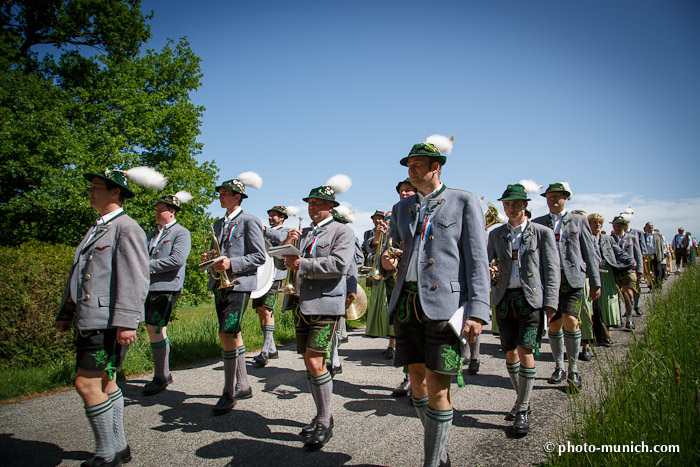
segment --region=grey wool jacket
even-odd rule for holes
[[[56,321],[73,321],[75,327],[82,331],[120,327],[136,329],[144,314],[144,305],[149,287],[149,268],[145,234],[142,228],[125,213],[121,213],[105,224],[98,226],[94,236],[90,237],[92,226],[76,250]],[[72,292],[71,285],[75,288]]]
[[[165,229],[156,244],[159,230],[155,229],[147,235],[147,244],[149,253],[150,291],[157,292],[177,292],[183,288],[186,269],[186,262],[191,250],[191,236],[189,230],[180,224],[176,223]]]

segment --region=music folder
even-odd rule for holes
[[[268,250],[268,254],[273,257],[292,256],[300,256],[303,254],[296,247],[290,244],[282,245],[272,247]]]

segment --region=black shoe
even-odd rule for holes
[[[634,309],[634,310],[637,316],[642,316],[643,312],[639,307],[635,308]]]
[[[393,397],[404,397],[408,395],[411,390],[411,382],[409,378],[405,378],[392,392]]]
[[[565,373],[563,370],[559,369],[555,369],[555,370],[552,375],[548,380],[547,382],[550,384],[557,384],[561,382],[565,379]]]
[[[317,423],[314,431],[312,435],[305,441],[304,445],[307,450],[318,450],[322,448],[331,438],[333,433],[332,431],[332,427],[324,428],[321,424]]]
[[[625,329],[628,330],[634,330],[635,328],[635,326],[631,319],[628,318],[627,323],[626,321]]]
[[[582,379],[579,373],[574,373],[567,376],[567,382],[569,386],[569,391],[573,393],[578,393],[582,387]]]
[[[252,398],[252,388],[250,387],[246,390],[235,390],[233,396],[234,400],[237,400],[248,399]]]
[[[517,408],[518,410],[519,405],[516,400],[516,402],[513,408],[505,415],[504,420],[508,421],[512,421],[515,420],[516,414],[518,413]],[[531,412],[531,408],[532,407],[528,406],[527,411],[528,414],[532,413]]]
[[[395,349],[391,347],[389,347],[384,351],[385,359],[394,359],[395,355]]]
[[[129,446],[127,444],[126,448],[119,452],[118,455],[120,458],[122,463],[125,464],[131,461],[132,459],[131,451]]]
[[[467,373],[470,375],[475,375],[479,372],[480,364],[478,360],[471,359],[467,368]]]
[[[214,415],[220,415],[225,414],[231,411],[235,404],[235,400],[229,393],[224,393],[220,398],[217,403],[212,410]]]
[[[451,467],[451,462],[449,454],[447,454],[447,458],[445,462],[440,461],[439,467]]]
[[[349,339],[347,336],[345,337],[340,339],[340,343],[348,343]]]
[[[611,339],[607,338],[603,338],[599,341],[598,342],[598,346],[607,347],[611,347],[613,343],[613,342]]]
[[[329,365],[327,365],[327,368],[333,379],[335,375],[343,373],[342,366],[333,367]]]
[[[159,376],[154,376],[153,380],[145,385],[142,391],[142,394],[147,396],[156,394],[162,392],[173,380],[170,374],[167,379],[165,379]]]
[[[310,423],[304,426],[299,434],[302,438],[309,438],[314,432],[316,428],[317,424],[317,422],[315,418],[310,422]],[[334,423],[333,418],[331,415],[330,428],[334,428]]]
[[[278,351],[274,351],[276,352],[268,353],[268,359],[277,359],[279,358],[279,354]]]
[[[514,433],[519,434],[526,434],[529,432],[530,428],[528,420],[528,411],[523,411],[516,413],[513,428]]]
[[[590,347],[585,347],[579,355],[579,360],[584,361],[591,361],[594,357]]]
[[[104,458],[95,456],[85,462],[81,463],[81,467],[117,467],[122,465],[122,461],[118,453],[114,458],[110,461],[105,460]]]
[[[254,362],[257,366],[262,367],[266,366],[268,362],[268,355],[264,352],[262,352],[255,357],[254,358]]]

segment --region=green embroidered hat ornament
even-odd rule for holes
[[[136,195],[131,191],[129,184],[131,182],[141,185],[147,188],[159,189],[163,189],[167,180],[164,176],[155,170],[149,167],[142,166],[132,168],[125,171],[114,169],[106,169],[102,172],[96,173],[84,173],[84,178],[91,182],[96,177],[103,179],[118,187],[125,198],[132,198]]]
[[[408,166],[408,161],[410,157],[419,156],[427,156],[439,162],[441,166],[446,164],[446,155],[450,155],[454,140],[454,136],[448,138],[448,137],[438,134],[434,134],[426,138],[424,142],[414,144],[408,155],[400,160],[400,164],[404,166]]]

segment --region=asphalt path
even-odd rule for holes
[[[343,372],[335,377],[333,384],[332,411],[335,423],[333,437],[320,452],[305,452],[298,431],[315,416],[315,406],[307,388],[303,362],[292,344],[279,349],[280,357],[261,369],[252,364],[253,353],[247,354],[247,368],[253,391],[252,399],[239,401],[229,415],[213,416],[211,409],[220,396],[223,385],[223,366],[220,360],[172,370],[174,381],[166,391],[154,396],[141,396],[141,388],[151,379],[151,375],[119,382],[125,397],[125,431],[134,456],[130,466],[280,466],[284,465],[353,466],[414,466],[423,464],[423,430],[408,397],[393,398],[390,391],[403,379],[403,373],[382,355],[388,340],[364,337],[363,330],[350,331],[349,343],[341,345],[340,352]],[[490,465],[533,465],[545,461],[544,443],[557,441],[557,436],[567,423],[570,406],[577,398],[591,397],[598,370],[597,361],[579,362],[585,388],[580,396],[571,397],[566,394],[565,385],[549,385],[546,380],[554,370],[548,340],[544,338],[541,355],[536,358],[537,376],[531,402],[531,433],[522,439],[511,435],[511,424],[502,418],[515,402],[515,394],[507,374],[498,339],[487,327],[482,338],[480,372],[469,377],[464,370],[467,386],[461,389],[453,381],[452,398],[455,412],[446,448],[455,466]],[[71,390],[0,407],[0,466],[77,466],[92,455],[93,437],[77,392]],[[611,349],[598,348],[599,353],[621,357],[632,337],[632,333],[614,330],[611,335],[615,342]],[[635,319],[638,335],[643,329],[646,315]]]

